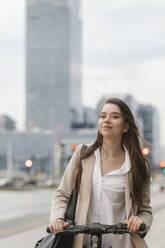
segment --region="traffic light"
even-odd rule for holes
[[[149,155],[150,151],[150,148],[148,147],[144,147],[143,146],[142,151],[143,156],[145,156]]]
[[[162,169],[164,174],[165,172],[165,161],[160,161],[160,166]]]
[[[25,160],[24,165],[26,167],[26,171],[29,175],[30,174],[31,168],[33,164],[32,160],[28,159],[29,160]]]
[[[30,160],[25,160],[25,163],[24,164],[26,168],[28,168],[32,167],[33,163],[32,164],[32,160],[28,159]]]
[[[76,148],[76,144],[71,144],[71,148],[73,152]]]
[[[165,161],[161,161],[160,163],[160,167],[163,168],[165,168]]]

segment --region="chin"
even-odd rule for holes
[[[111,137],[113,135],[110,133],[104,133],[103,131],[102,136],[105,137]]]

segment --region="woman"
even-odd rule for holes
[[[98,122],[98,133],[96,139],[85,151],[81,153],[82,144],[78,146],[65,172],[52,203],[50,222],[49,226],[52,232],[61,231],[69,224],[63,221],[65,212],[71,192],[74,187],[77,175],[79,179],[79,191],[75,216],[75,224],[82,225],[87,223],[98,222],[105,224],[116,224],[120,222],[126,223],[128,228],[133,234],[116,235],[110,234],[103,235],[102,243],[104,248],[109,247],[131,248],[136,247],[140,248],[147,247],[145,240],[140,238],[136,232],[142,223],[145,223],[148,231],[152,222],[152,211],[150,205],[150,167],[148,162],[142,154],[139,140],[140,136],[132,113],[127,105],[119,99],[113,98],[107,100],[100,110]],[[73,248],[89,247],[89,236],[81,234],[75,236]]]

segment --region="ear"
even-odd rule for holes
[[[129,123],[127,122],[126,121],[123,129],[123,132],[126,133],[129,129]]]

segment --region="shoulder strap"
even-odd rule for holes
[[[81,149],[81,153],[85,150],[86,150],[88,146],[84,144],[83,144]]]
[[[76,179],[76,186],[74,191],[72,191],[68,204],[65,214],[65,219],[66,221],[72,223],[73,225],[75,213],[77,201],[78,192],[78,188],[77,177]],[[81,150],[81,154],[87,147],[87,146],[83,144]]]

